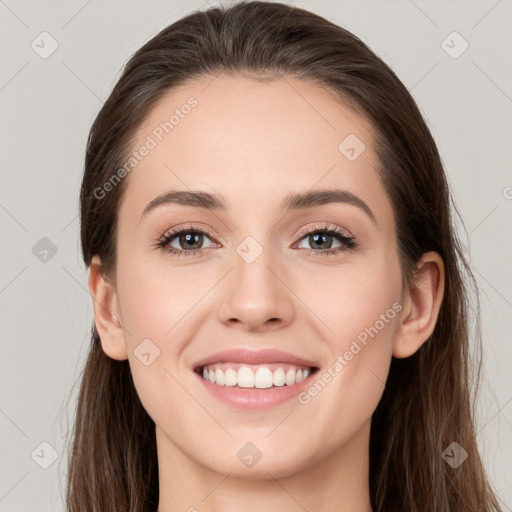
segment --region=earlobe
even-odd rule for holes
[[[96,254],[92,259],[88,272],[88,280],[89,288],[93,301],[94,316],[96,328],[100,337],[102,347],[104,352],[110,357],[117,360],[123,360],[127,359],[127,347],[119,311],[116,292],[114,288],[105,278],[102,272],[102,267],[100,258]]]
[[[436,252],[426,252],[418,263],[418,268],[406,293],[403,301],[404,305],[399,325],[397,329],[393,347],[393,356],[397,358],[406,358],[415,353],[434,331],[444,294],[444,264],[440,255]]]

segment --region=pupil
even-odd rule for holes
[[[195,244],[196,244],[200,247],[190,247],[190,246],[187,248],[195,249],[200,248],[202,240],[203,235],[199,233],[194,233],[196,234],[187,234],[181,235],[181,239],[180,242],[183,248],[187,245],[184,242]]]
[[[332,245],[332,235],[330,235],[325,233],[323,234],[317,234],[311,235],[312,240],[313,238],[313,243],[310,245],[314,248],[316,248],[312,246],[318,245],[317,246],[321,244],[322,243],[326,243],[326,239],[329,238],[331,243],[329,243],[327,248],[330,248]],[[320,239],[320,242],[317,240]]]

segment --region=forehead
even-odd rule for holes
[[[193,189],[223,194],[233,207],[259,209],[278,208],[284,195],[291,191],[302,191],[314,188],[343,188],[359,195],[378,209],[378,203],[388,202],[377,173],[378,161],[373,142],[373,129],[370,123],[349,107],[336,100],[333,93],[318,85],[289,77],[264,81],[224,75],[216,77],[205,77],[169,90],[154,107],[140,126],[132,149],[136,151],[145,146],[149,148],[129,173],[127,187],[121,207],[134,223],[146,205],[157,195],[170,189]],[[390,205],[381,204],[384,209]]]

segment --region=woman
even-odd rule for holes
[[[82,379],[68,469],[68,511],[258,511],[262,510],[487,512],[500,510],[479,457],[472,414],[468,344],[468,301],[464,278],[474,281],[452,226],[451,198],[437,147],[413,99],[394,73],[353,34],[308,11],[278,3],[246,2],[190,14],[160,32],[133,55],[90,130],[81,195],[81,240],[94,308],[91,348]]]

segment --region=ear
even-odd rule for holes
[[[88,282],[91,295],[92,295],[95,321],[96,328],[100,337],[102,347],[104,352],[113,359],[122,360],[127,359],[127,349],[125,337],[115,289],[105,278],[102,272],[102,265],[99,256],[95,255],[92,259],[89,269]]]
[[[400,323],[397,328],[392,355],[397,358],[406,358],[415,353],[430,336],[434,330],[437,320],[444,293],[444,264],[440,255],[436,252],[426,252],[420,259],[417,270],[408,289],[404,294]]]

